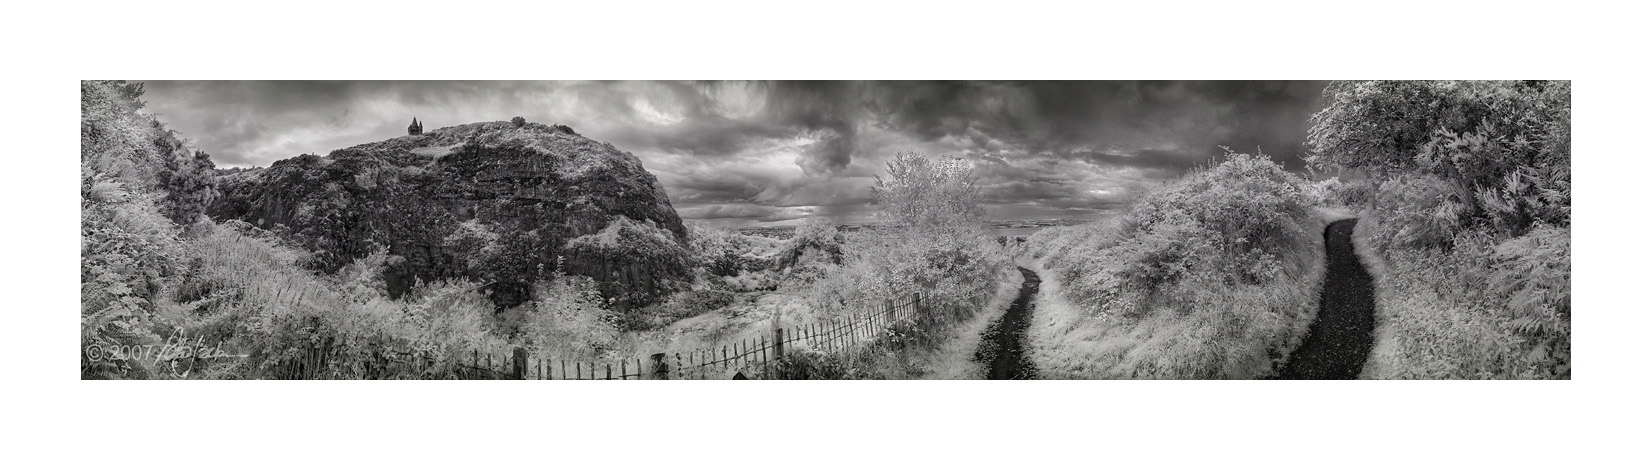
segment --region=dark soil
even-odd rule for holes
[[[1325,231],[1327,272],[1321,295],[1320,308],[1305,340],[1294,353],[1276,378],[1283,379],[1354,379],[1358,377],[1373,345],[1374,312],[1374,296],[1371,277],[1360,263],[1351,242],[1351,234],[1357,219],[1348,219],[1332,223]]]
[[[1038,291],[1041,280],[1032,270],[1020,267],[1024,280],[1017,297],[1003,316],[988,327],[983,334],[981,344],[975,356],[976,361],[987,365],[986,378],[995,380],[1014,379],[1036,379],[1035,368],[1024,353],[1023,344],[1033,305],[1032,298]]]

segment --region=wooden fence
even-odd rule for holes
[[[788,378],[777,371],[779,361],[788,353],[810,350],[833,355],[847,355],[887,335],[903,322],[915,327],[931,327],[937,324],[950,324],[967,317],[970,309],[962,305],[927,305],[916,293],[899,299],[889,299],[879,306],[856,309],[839,319],[818,323],[774,328],[771,334],[740,339],[719,346],[688,350],[670,350],[651,354],[648,359],[635,358],[609,361],[573,360],[531,356],[530,351],[521,347],[477,349],[471,350],[469,363],[440,363],[429,354],[400,351],[394,345],[378,347],[366,357],[354,361],[365,363],[357,369],[335,369],[328,364],[346,361],[337,353],[344,348],[330,343],[310,348],[297,357],[280,361],[275,367],[275,377],[281,379],[359,378],[364,379],[491,379],[550,380],[694,380],[740,378]]]
[[[887,299],[881,307],[852,311],[845,318],[813,324],[775,328],[771,335],[743,339],[720,347],[668,353],[667,374],[659,378],[694,379],[717,379],[741,376],[748,378],[785,378],[776,373],[775,364],[789,351],[796,352],[805,348],[831,354],[847,354],[864,344],[885,336],[898,322],[908,321],[915,326],[930,319],[928,315],[922,314],[923,305],[920,296],[914,294],[900,300]]]

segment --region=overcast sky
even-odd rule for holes
[[[1321,82],[497,82],[146,81],[148,109],[212,156],[218,166],[266,166],[274,161],[306,153],[325,154],[336,149],[403,135],[413,116],[427,129],[521,116],[533,122],[566,124],[581,134],[633,153],[661,180],[681,217],[734,226],[781,224],[803,217],[824,216],[844,223],[870,220],[872,179],[896,151],[912,150],[934,157],[963,157],[973,162],[993,218],[1086,218],[1123,209],[1138,194],[1220,154],[1220,144],[1251,153],[1257,148],[1299,171],[1308,118],[1320,105]]]

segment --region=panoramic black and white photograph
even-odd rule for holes
[[[20,4],[0,33],[8,38],[6,201],[8,452],[19,458],[1057,459],[1531,459],[1632,457],[1645,424],[1642,270],[1646,99],[1635,45],[1651,36],[1628,7],[1584,2],[1011,2],[657,2],[108,2]]]
[[[80,375],[81,379],[208,380],[846,380],[1571,379],[1571,81],[1551,80],[622,81],[84,80],[80,81]]]

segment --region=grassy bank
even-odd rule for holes
[[[1029,241],[1043,283],[1028,333],[1030,354],[1042,377],[1060,379],[1160,379],[1261,378],[1272,374],[1302,340],[1313,317],[1324,272],[1323,229],[1341,213],[1312,209],[1302,181],[1262,157],[1234,154],[1221,164],[1193,173],[1178,182],[1144,197],[1122,219],[1038,233]]]
[[[1527,270],[1517,264],[1497,263],[1498,246],[1504,253],[1521,248],[1518,244],[1491,246],[1485,243],[1463,245],[1450,252],[1398,249],[1383,254],[1372,233],[1382,223],[1368,212],[1354,232],[1354,244],[1376,283],[1376,344],[1360,378],[1369,379],[1524,379],[1569,378],[1569,348],[1568,327],[1563,340],[1543,340],[1537,327],[1522,328],[1520,311],[1509,307],[1514,285],[1532,284],[1532,279],[1553,278],[1538,282],[1563,286],[1545,289],[1538,297],[1564,298],[1568,306],[1568,277],[1543,276],[1543,272],[1569,274],[1569,229],[1551,231],[1539,245],[1553,256],[1546,261],[1546,270]]]
[[[989,295],[967,300],[947,300],[941,302],[962,307],[962,315],[952,322],[938,323],[927,329],[920,329],[909,323],[897,323],[876,339],[863,343],[853,352],[845,354],[829,354],[809,349],[807,345],[799,344],[789,352],[785,365],[804,373],[808,379],[937,379],[950,380],[979,379],[984,377],[985,367],[973,359],[981,344],[981,335],[992,322],[1000,317],[1015,299],[1022,280],[1017,269],[1008,267],[998,271],[994,277]]]

